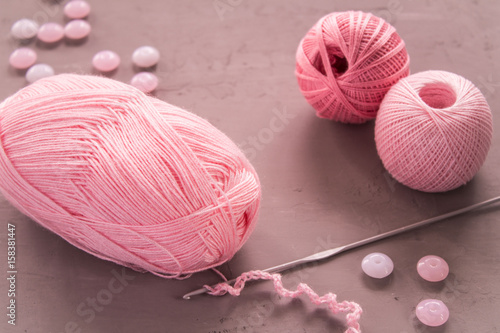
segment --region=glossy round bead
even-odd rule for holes
[[[30,83],[32,83],[40,79],[54,75],[54,69],[50,66],[46,64],[37,64],[33,66],[26,72],[26,80]]]
[[[149,72],[141,72],[137,74],[131,79],[131,85],[146,93],[149,93],[153,91],[157,88],[158,84],[158,80],[157,76]]]
[[[155,66],[158,62],[160,57],[160,53],[156,48],[149,46],[143,46],[136,49],[132,55],[132,59],[133,63],[139,67],[145,68]]]
[[[64,13],[68,18],[75,19],[79,19],[84,18],[88,16],[90,12],[90,6],[86,1],[80,0],[72,0],[65,5],[64,9]]]
[[[29,48],[18,48],[11,54],[9,58],[9,62],[11,66],[17,69],[26,69],[30,67],[35,63],[37,59],[37,55],[35,51]]]
[[[21,40],[30,39],[36,36],[39,28],[39,26],[35,21],[28,19],[24,18],[26,19],[21,19],[17,21],[12,25],[11,30],[11,34],[17,39]]]
[[[92,62],[93,66],[98,70],[102,72],[107,72],[115,70],[119,66],[120,62],[120,58],[116,53],[112,51],[107,50],[99,52],[93,57]]]
[[[72,39],[75,40],[82,39],[88,36],[91,30],[91,26],[90,25],[87,21],[79,19],[76,19],[71,21],[67,23],[64,29],[65,34],[66,38]]]
[[[60,41],[64,36],[64,29],[60,24],[52,22],[50,22],[43,24],[39,29],[37,35],[38,39],[46,43],[54,43]]]
[[[382,253],[375,252],[368,255],[363,259],[362,264],[362,269],[368,276],[381,279],[386,277],[392,273],[394,265],[391,259],[386,255]]]
[[[442,301],[434,299],[427,299],[422,301],[417,305],[416,310],[416,315],[419,320],[425,325],[433,327],[442,325],[448,320],[449,316],[449,310],[445,304]]]
[[[432,255],[428,255],[420,259],[417,265],[417,270],[419,275],[424,279],[431,282],[436,282],[444,280],[448,275],[449,271],[449,267],[445,260],[438,256]]]

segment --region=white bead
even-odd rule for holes
[[[33,66],[26,72],[26,80],[30,83],[32,83],[40,79],[47,77],[52,76],[55,74],[54,69],[50,66],[46,64],[37,64]]]
[[[132,55],[132,59],[133,63],[139,67],[145,68],[155,66],[158,62],[160,57],[160,53],[156,48],[149,46],[143,46],[136,49]]]
[[[21,19],[17,21],[12,25],[11,29],[11,33],[14,38],[21,40],[30,39],[36,36],[39,28],[39,26],[35,21],[28,19],[24,18],[26,19]]]
[[[362,269],[368,276],[381,279],[386,277],[392,273],[394,265],[391,259],[386,255],[382,253],[376,253],[372,253],[368,255],[363,259],[362,264]]]

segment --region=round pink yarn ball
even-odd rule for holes
[[[362,123],[375,118],[381,102],[390,87],[400,79],[409,75],[409,58],[403,41],[392,26],[380,18],[368,13],[350,11],[346,12],[334,12],[320,19],[309,31],[301,41],[296,54],[296,75],[300,89],[306,99],[314,108],[318,117],[325,118],[346,123]]]
[[[385,167],[394,178],[410,188],[426,192],[442,192],[454,189],[469,182],[479,170],[486,158],[492,140],[492,115],[485,97],[470,81],[458,75],[443,71],[427,71],[412,75],[402,80],[392,87],[382,102],[375,124],[375,136],[377,151]]]
[[[168,278],[178,278],[219,265],[229,260],[248,238],[256,223],[260,199],[260,186],[257,174],[240,149],[225,135],[203,119],[187,111],[146,95],[134,87],[108,78],[64,74],[40,80],[16,93],[0,104],[0,189],[5,198],[25,214],[77,247],[103,259]]]

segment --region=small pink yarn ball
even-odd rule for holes
[[[395,28],[380,18],[368,13],[349,11],[347,12],[335,12],[321,18],[309,31],[301,41],[296,54],[296,75],[300,89],[305,98],[314,108],[319,117],[347,123],[362,123],[375,118],[381,102],[383,98],[392,85],[402,78],[409,75],[409,58],[403,41],[397,33]]]
[[[106,78],[65,74],[39,80],[0,103],[0,189],[5,198],[25,214],[77,247],[98,257],[139,270],[170,278],[178,278],[219,265],[229,260],[248,238],[256,223],[260,199],[260,186],[256,172],[239,148],[226,136],[203,119],[191,113],[147,95],[132,86]]]
[[[486,159],[492,138],[492,114],[484,96],[470,81],[458,75],[443,71],[425,71],[405,78],[392,87],[383,100],[375,124],[375,136],[377,151],[385,167],[394,178],[408,187],[425,192],[442,192],[454,189],[469,182],[478,171]]]

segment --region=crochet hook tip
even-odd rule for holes
[[[198,289],[190,292],[184,295],[183,298],[183,299],[188,300],[193,296],[204,294],[209,290],[207,289],[203,287],[203,288]]]
[[[393,236],[427,225],[465,213],[500,201],[500,196],[499,196],[447,213],[405,226],[364,239],[339,247],[323,251],[309,256],[263,270],[265,272],[277,273],[297,266],[306,263],[325,259],[345,251],[349,250]],[[210,291],[204,287],[188,293],[183,296],[183,299],[190,300],[192,296],[204,294]],[[234,283],[236,279],[228,281],[224,283]]]

